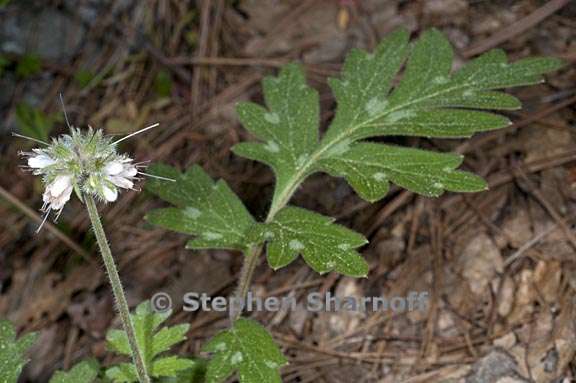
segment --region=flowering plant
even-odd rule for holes
[[[503,51],[493,49],[454,72],[452,47],[439,31],[432,30],[424,33],[416,43],[410,43],[407,31],[396,31],[383,40],[373,53],[355,49],[347,58],[340,78],[328,81],[337,101],[335,116],[324,135],[319,134],[320,109],[318,93],[307,85],[304,73],[299,66],[292,64],[282,69],[277,77],[267,77],[263,84],[266,107],[253,103],[243,103],[238,106],[240,121],[260,142],[243,142],[233,148],[235,154],[270,165],[276,177],[276,185],[266,220],[258,222],[224,181],[214,181],[197,165],[183,173],[172,167],[160,164],[151,169],[155,178],[147,184],[148,189],[173,206],[150,211],[146,218],[155,225],[193,236],[186,244],[189,249],[223,248],[237,250],[243,254],[244,262],[235,296],[241,300],[246,297],[261,254],[265,254],[269,265],[275,270],[285,267],[301,256],[312,269],[321,274],[332,271],[355,277],[366,277],[370,267],[358,251],[367,241],[362,235],[335,223],[334,219],[289,204],[292,197],[307,177],[316,172],[323,172],[345,179],[362,199],[372,202],[385,197],[391,183],[424,196],[436,197],[445,192],[478,192],[488,188],[482,177],[459,169],[463,161],[462,155],[410,148],[366,140],[384,136],[415,136],[442,138],[471,137],[474,133],[502,128],[511,124],[507,117],[485,111],[520,109],[520,100],[498,90],[541,82],[543,74],[559,68],[563,63],[552,58],[530,58],[509,64]],[[92,129],[83,132],[71,128],[71,133],[55,139],[44,147],[24,154],[34,174],[42,176],[46,189],[43,195],[45,218],[54,210],[58,216],[74,191],[86,205],[107,270],[125,332],[108,336],[116,352],[133,357],[133,365],[120,365],[107,375],[116,382],[150,382],[150,377],[167,376],[192,365],[185,359],[157,357],[157,353],[182,340],[188,327],[178,327],[153,333],[165,316],[156,316],[145,306],[140,306],[131,320],[119,276],[96,209],[95,199],[110,202],[117,200],[119,189],[132,189],[139,174],[146,175],[131,158],[117,152],[117,144],[137,132],[115,141]],[[243,318],[241,308],[230,312],[230,327],[214,337],[203,349],[213,355],[207,366],[205,382],[221,383],[237,372],[242,383],[281,382],[279,369],[288,362],[265,328],[255,321]],[[393,83],[401,68],[405,68],[398,84]]]
[[[118,188],[133,189],[138,174],[147,175],[139,170],[140,164],[134,164],[132,159],[126,155],[117,153],[117,144],[130,137],[158,126],[157,123],[115,141],[108,137],[100,130],[89,129],[85,131],[71,127],[65,112],[66,119],[70,132],[52,140],[51,144],[32,139],[46,146],[22,154],[35,175],[41,176],[46,187],[43,196],[43,205],[41,209],[45,217],[37,230],[39,231],[51,212],[55,210],[57,219],[74,191],[80,200],[85,203],[106,268],[127,339],[127,352],[132,355],[137,378],[141,382],[150,382],[141,343],[139,344],[122,285],[95,203],[95,199],[108,202],[116,201],[118,194]]]

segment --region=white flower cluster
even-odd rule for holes
[[[104,201],[113,202],[118,198],[118,188],[127,189],[132,189],[139,173],[138,165],[133,163],[132,158],[116,153],[116,143],[104,135],[101,130],[90,129],[84,132],[77,129],[72,129],[70,134],[63,135],[55,139],[44,148],[34,150],[22,154],[27,157],[27,163],[35,175],[41,175],[46,186],[43,196],[43,203],[42,211],[46,213],[46,218],[53,209],[59,215],[69,198],[74,190],[82,201],[83,194],[91,194]]]

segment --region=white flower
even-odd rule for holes
[[[108,162],[104,167],[104,173],[106,180],[110,181],[115,186],[104,185],[103,192],[104,198],[109,202],[116,201],[118,194],[116,187],[127,189],[132,189],[134,185],[133,180],[138,173],[136,166],[131,163],[133,159],[125,158]]]
[[[136,166],[131,163],[132,159],[126,159],[119,161],[112,161],[106,164],[104,168],[104,172],[107,179],[115,185],[122,188],[128,189],[132,189],[134,185],[132,181],[138,172]]]
[[[118,193],[117,189],[114,187],[104,186],[103,189],[104,198],[109,202],[113,202],[117,199]]]
[[[70,199],[73,190],[80,195],[93,196],[103,201],[112,202],[117,200],[119,192],[118,188],[127,189],[133,189],[135,180],[140,172],[131,158],[117,152],[117,143],[159,125],[155,124],[115,141],[110,137],[105,136],[102,130],[89,129],[84,131],[70,127],[70,134],[65,134],[54,139],[44,147],[34,149],[30,152],[22,153],[27,159],[27,163],[33,174],[41,176],[46,186],[43,196],[43,205],[41,210],[45,213],[44,219],[38,230],[40,229],[52,211],[56,211],[59,216],[64,206]]]
[[[47,186],[43,195],[43,199],[44,205],[43,210],[47,211],[54,210],[61,210],[70,197],[73,190],[73,178],[69,175],[59,175],[49,184]]]
[[[46,154],[42,152],[35,152],[36,154],[29,157],[27,163],[28,161],[28,166],[32,167],[30,168],[42,169],[48,166],[52,165],[56,163],[56,161]]]

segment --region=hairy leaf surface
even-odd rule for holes
[[[94,359],[90,359],[81,362],[77,364],[68,371],[67,372],[61,371],[57,371],[51,378],[49,383],[93,383],[98,376],[100,369],[99,363]]]
[[[320,273],[335,271],[349,276],[362,277],[366,276],[368,272],[368,265],[355,249],[367,243],[366,239],[361,235],[343,226],[333,223],[334,219],[304,209],[293,207],[286,207],[277,214],[274,220],[260,227],[261,237],[268,241],[267,252],[268,262],[272,268],[277,269],[285,266],[294,261],[300,253],[311,268]]]
[[[29,361],[26,354],[29,349],[35,342],[37,338],[38,333],[28,333],[19,338],[16,338],[16,332],[14,327],[10,321],[6,320],[0,320],[0,382],[5,383],[16,383],[24,365]]]
[[[139,347],[143,354],[144,363],[149,375],[156,378],[165,377],[177,377],[179,373],[195,366],[195,361],[174,356],[163,356],[162,354],[167,351],[174,345],[185,340],[189,325],[185,324],[159,329],[160,325],[170,316],[171,312],[157,313],[152,310],[150,302],[146,301],[138,306],[135,313],[131,315]],[[133,382],[138,382],[136,367],[131,363],[123,363],[106,370],[106,376],[116,383]],[[107,334],[107,340],[109,349],[121,355],[132,356],[127,335],[123,330],[110,330]]]
[[[390,151],[390,146],[356,146],[357,141],[378,136],[412,136],[454,138],[469,137],[475,133],[506,127],[510,122],[506,117],[485,111],[485,109],[506,110],[520,108],[520,102],[514,97],[497,90],[542,82],[542,74],[558,69],[562,64],[559,60],[550,58],[528,58],[509,64],[503,51],[493,50],[482,55],[456,71],[452,70],[454,53],[450,43],[439,31],[433,29],[423,33],[415,43],[410,44],[408,32],[402,30],[392,33],[384,39],[372,53],[357,49],[352,50],[345,61],[340,78],[328,80],[338,105],[335,116],[326,133],[320,141],[309,140],[296,151],[285,137],[313,137],[320,127],[312,126],[317,119],[318,107],[302,107],[303,94],[314,94],[307,87],[299,70],[294,64],[282,70],[276,80],[268,78],[265,83],[275,84],[274,92],[285,96],[280,104],[267,102],[268,109],[252,104],[242,104],[238,110],[243,125],[264,143],[242,143],[236,146],[236,153],[271,165],[278,178],[276,200],[284,198],[283,190],[293,191],[292,184],[298,184],[308,175],[317,171],[328,171],[332,174],[345,177],[363,198],[372,201],[384,197],[389,181],[414,192],[428,196],[438,196],[446,190],[473,192],[485,189],[485,183],[465,173],[451,171],[447,180],[443,167],[412,165],[426,159],[423,151],[395,150],[393,163],[389,165],[383,163]],[[368,157],[360,152],[364,147],[379,158],[377,168],[388,169],[385,183],[369,180],[376,167],[372,166],[351,165],[361,157],[364,161]],[[306,124],[266,123],[268,115],[278,110],[297,110],[299,119]],[[427,159],[434,163],[441,157],[432,151]],[[298,84],[300,98],[289,92]],[[401,173],[391,174],[401,163],[405,164]],[[382,148],[384,154],[378,154],[375,148]],[[394,86],[394,79],[400,77],[398,85]],[[308,97],[307,102],[312,103],[314,97]],[[270,90],[264,86],[265,95]],[[259,110],[250,114],[247,110]]]
[[[235,322],[231,328],[218,334],[205,345],[203,350],[214,354],[208,365],[206,379],[206,383],[218,383],[224,381],[237,370],[241,383],[281,383],[281,378],[278,369],[288,362],[282,354],[267,331],[255,321],[241,318]]]
[[[153,179],[148,182],[146,188],[166,201],[176,205],[176,207],[152,210],[147,214],[146,219],[156,225],[175,231],[196,236],[196,238],[187,242],[187,247],[195,249],[206,248],[222,248],[242,250],[246,249],[245,233],[255,222],[240,200],[223,180],[215,182],[198,166],[194,166],[183,174],[168,165],[154,165],[150,170],[152,174],[176,180],[175,182],[158,179]]]

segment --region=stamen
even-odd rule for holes
[[[112,144],[114,145],[118,144],[118,143],[136,135],[144,132],[148,130],[156,127],[159,126],[159,123],[156,123],[152,125],[137,131],[126,136],[120,139],[113,142]]]
[[[12,135],[16,137],[22,138],[39,143],[48,146],[49,144],[41,140],[26,136],[16,133],[12,132]]]
[[[158,179],[163,180],[174,182],[177,180],[169,178],[165,177],[158,176],[142,172],[139,171],[138,174],[141,174],[149,177]]]
[[[48,210],[45,214],[43,219],[41,223],[35,232],[37,234],[38,234],[45,223],[50,213],[50,209],[48,209]]]
[[[63,111],[65,118],[66,123],[71,132],[72,131],[72,127],[70,124],[67,114],[63,98],[62,93],[59,93],[59,96]]]
[[[57,223],[58,219],[60,216],[63,210],[63,206],[61,209],[59,209],[57,214],[55,218],[54,217],[54,222]]]

